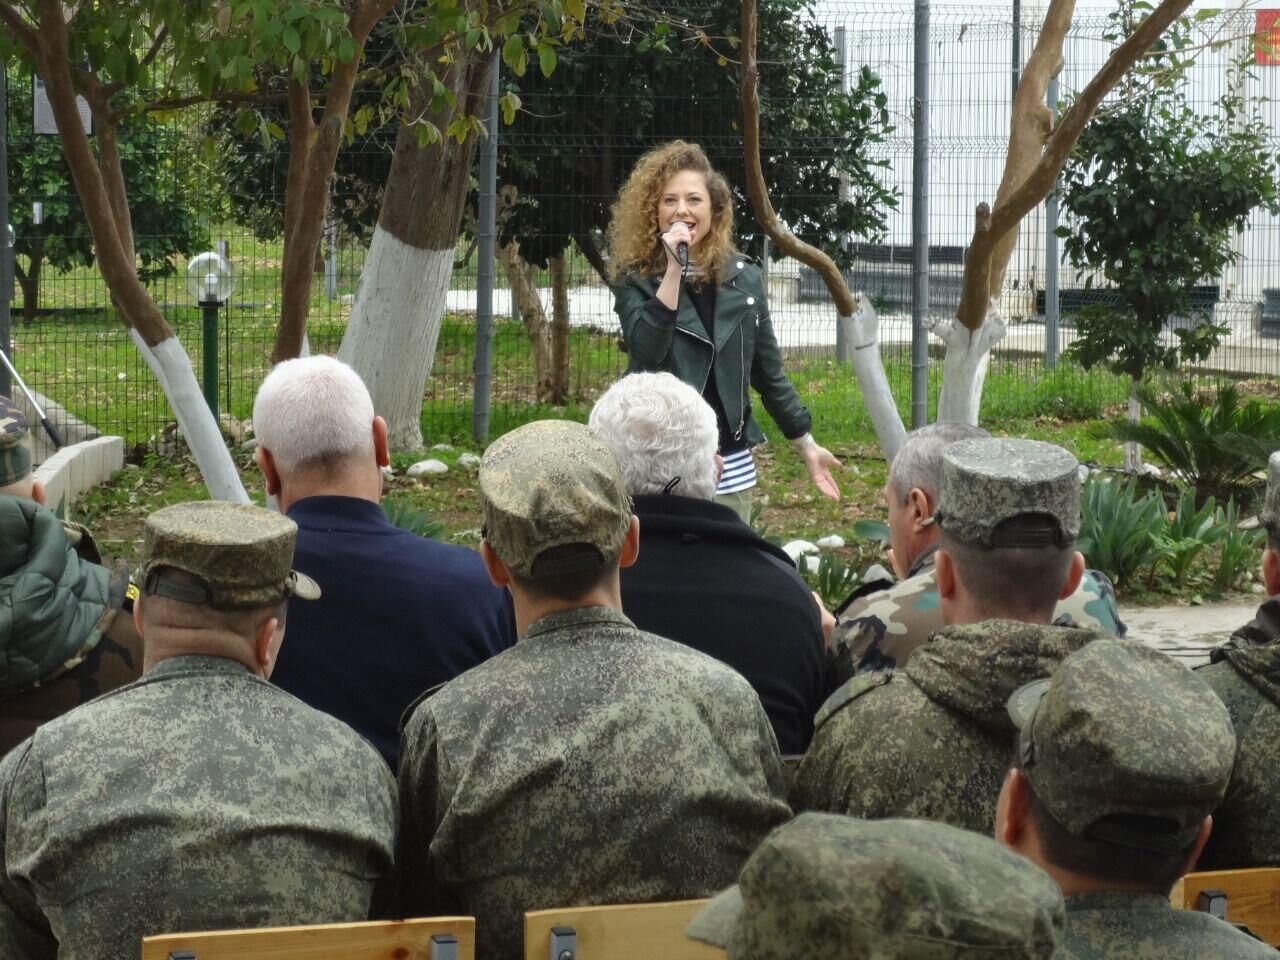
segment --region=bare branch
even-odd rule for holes
[[[956,318],[971,331],[981,326],[990,303],[991,260],[998,242],[1016,229],[1021,220],[1048,195],[1085,125],[1112,88],[1175,20],[1189,7],[1191,0],[1163,0],[1112,53],[1104,65],[1082,91],[1045,142],[1043,153],[1033,168],[1017,187],[992,210],[989,229],[975,231],[967,256],[964,286]],[[986,272],[987,280],[980,285],[975,281],[978,271]]]
[[[147,69],[154,62],[168,36],[168,29],[167,25],[162,25],[155,37],[151,47],[140,62],[141,69]]]
[[[40,59],[41,49],[38,31],[32,27],[18,11],[6,0],[0,0],[0,20],[17,38],[28,54],[34,59]]]
[[[756,53],[758,25],[756,0],[743,0],[741,11],[741,29],[742,71],[741,104],[743,119],[743,146],[747,187],[757,219],[768,236],[781,251],[815,269],[822,277],[841,316],[852,316],[856,308],[856,300],[835,263],[827,254],[794,236],[780,221],[772,207],[762,169],[760,154],[760,109],[758,89],[759,81]]]

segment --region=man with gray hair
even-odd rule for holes
[[[640,554],[636,563],[621,572],[623,610],[639,628],[678,641],[732,666],[749,681],[763,702],[783,754],[802,754],[812,735],[812,720],[827,691],[825,646],[820,609],[786,553],[758,536],[734,511],[714,501],[719,462],[715,413],[695,390],[669,373],[634,373],[618,381],[594,404],[589,425],[615,454],[640,524]]]
[[[966,424],[942,421],[912,431],[891,462],[884,491],[888,512],[890,558],[898,583],[860,590],[840,608],[832,642],[837,683],[865,671],[901,668],[915,650],[943,625],[934,567],[940,536],[934,520],[941,486],[944,453],[955,442],[989,437],[986,430]],[[1116,606],[1114,589],[1104,572],[1086,570],[1075,593],[1058,603],[1053,616],[1054,624],[1078,626],[1120,636],[1126,632]]]
[[[393,526],[381,509],[382,467],[389,463],[386,423],[375,411],[367,388],[352,368],[330,357],[317,356],[282,362],[264,380],[255,400],[253,423],[260,444],[255,455],[269,492],[299,528],[295,566],[321,584],[323,597],[290,617],[290,641],[275,670],[274,682],[310,705],[346,721],[374,744],[393,770],[397,768],[400,716],[424,690],[440,685],[514,643],[514,619],[508,599],[490,583],[478,555],[467,548],[429,540]]]

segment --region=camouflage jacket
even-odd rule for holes
[[[1008,697],[1023,684],[1049,676],[1064,656],[1100,635],[1084,629],[996,620],[978,624],[945,627],[914,655],[904,670],[871,672],[851,679],[826,701],[816,719],[814,740],[798,769],[792,795],[794,809],[825,811],[872,819],[899,817],[934,820],[990,835],[998,795],[1015,741],[1015,729],[1006,709]]]
[[[690,648],[638,630],[620,612],[600,606],[553,614],[534,623],[517,645],[451,681],[413,709],[402,736],[399,784],[402,822],[397,854],[401,914],[408,916],[464,913],[477,917],[477,957],[511,960],[522,957],[522,914],[530,909],[705,897],[734,882],[746,858],[768,831],[789,818],[780,759],[768,718],[748,682],[725,665]]]
[[[1213,830],[1196,868],[1203,870],[1270,866],[1280,868],[1280,823],[1276,816],[1276,798],[1280,793],[1280,638],[1263,643],[1250,642],[1264,637],[1260,631],[1240,629],[1228,643],[1212,651],[1210,664],[1197,670],[1226,704],[1237,736],[1236,758],[1226,796],[1214,813]],[[1266,608],[1277,603],[1271,599],[1264,604],[1252,626],[1268,621]]]
[[[835,665],[835,682],[840,683],[857,673],[903,667],[913,652],[925,643],[930,635],[944,626],[935,578],[934,563],[935,545],[918,558],[908,577],[884,590],[858,597],[840,615],[839,622],[833,632],[831,644]],[[1075,592],[1056,606],[1053,623],[1062,626],[1074,626],[1122,637],[1127,630],[1119,617],[1114,588],[1102,571],[1087,570]]]
[[[1103,892],[1066,897],[1066,928],[1054,960],[1220,960],[1260,960],[1277,957],[1275,950],[1228,923],[1199,911],[1173,909],[1168,899],[1161,895]]]
[[[379,754],[344,724],[306,706],[229,659],[185,655],[160,662],[141,679],[50,722],[0,764],[0,956],[8,960],[117,960],[138,955],[141,936],[167,932],[363,920],[367,917],[375,884],[391,871],[396,817],[394,783]]]

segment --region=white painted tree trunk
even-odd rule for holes
[[[1143,463],[1140,444],[1130,441],[1123,444],[1124,468],[1125,472],[1135,474],[1142,471]],[[1137,424],[1141,418],[1141,407],[1136,393],[1137,381],[1133,380],[1131,384],[1131,391],[1128,399],[1127,414],[1128,421]]]
[[[982,393],[992,347],[1006,335],[1006,327],[998,312],[990,309],[984,323],[975,331],[971,331],[953,318],[934,324],[932,331],[946,346],[943,367],[943,378],[938,404],[937,419],[977,425]]]
[[[338,358],[352,366],[368,386],[377,412],[387,420],[392,450],[414,450],[423,447],[420,423],[425,386],[434,359],[454,257],[453,249],[431,250],[407,245],[378,225],[373,236]]]
[[[157,379],[173,410],[180,430],[192,452],[212,499],[242,503],[250,502],[225,443],[220,429],[210,411],[198,384],[188,355],[176,336],[164,340],[153,348],[149,347],[136,330],[130,330],[130,336]]]
[[[853,368],[876,435],[887,461],[891,461],[905,440],[906,431],[885,374],[878,339],[878,314],[866,296],[859,292],[857,309],[853,316],[840,316],[837,321],[844,327],[848,341],[853,347]]]

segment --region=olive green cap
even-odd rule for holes
[[[140,572],[144,595],[156,594],[183,601],[223,609],[252,609],[269,606],[291,596],[309,600],[320,598],[320,588],[312,579],[291,569],[298,526],[284,515],[248,504],[205,501],[179,504],[164,508],[147,517]],[[200,581],[193,585],[187,579],[166,577],[167,570],[179,570]]]
[[[1227,710],[1210,686],[1190,669],[1140,642],[1099,638],[1066,657],[1050,679],[1033,682],[1013,693],[1007,709],[1020,733],[1019,750],[1023,773],[1048,813],[1071,835],[1163,854],[1182,852],[1193,842],[1205,817],[1217,806],[1226,791],[1235,755],[1236,739]]]
[[[493,442],[484,453],[478,472],[484,517],[484,538],[507,567],[517,575],[530,580],[604,566],[618,556],[631,523],[632,509],[616,459],[606,444],[581,423],[547,419],[522,426]],[[582,550],[569,552],[537,562],[550,548],[580,545]]]
[[[0,486],[6,486],[23,479],[31,472],[31,454],[27,442],[29,428],[26,416],[9,398],[0,396]]]
[[[944,534],[960,543],[980,548],[1069,546],[1079,535],[1081,517],[1078,460],[1062,447],[1041,441],[1011,438],[985,438],[960,441],[949,446],[943,455],[943,477],[935,519]],[[1007,523],[1017,518],[1025,521],[1012,526]]]
[[[1268,461],[1267,480],[1263,508],[1259,515],[1259,523],[1273,536],[1280,536],[1280,450],[1271,454]]]
[[[1063,898],[1055,882],[1036,865],[989,838],[940,823],[904,820],[865,821],[831,814],[805,813],[772,832],[748,859],[737,884],[717,896],[697,914],[685,931],[689,937],[727,950],[729,960],[849,960],[857,958],[916,960],[1035,960],[1052,957],[1064,922]]]

